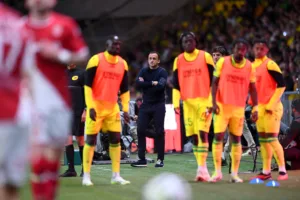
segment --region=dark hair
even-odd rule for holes
[[[267,40],[263,39],[257,38],[255,40],[254,38],[253,45],[254,45],[258,43],[262,43],[266,45],[268,48],[268,44]]]
[[[300,112],[300,99],[296,99],[292,101],[291,108],[293,108],[298,112]]]
[[[160,54],[156,51],[152,51],[147,55],[153,54],[157,54],[158,58],[159,61],[160,59]]]
[[[185,31],[187,32],[183,32],[180,36],[179,41],[180,48],[183,53],[184,50],[182,46],[182,41],[184,37],[189,35],[192,36],[196,43],[196,47],[198,44],[198,43],[195,33],[189,31]]]
[[[242,38],[238,38],[240,39],[236,39],[233,43],[233,47],[232,45],[233,49],[238,43],[242,43],[248,47],[249,47],[249,45],[248,41]]]
[[[224,46],[217,46],[213,48],[212,53],[217,52],[221,53],[223,57],[224,56],[228,56],[229,54],[227,50]]]

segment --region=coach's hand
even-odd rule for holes
[[[91,108],[89,111],[90,118],[94,121],[96,121],[96,112],[94,108]]]
[[[130,123],[130,117],[128,113],[129,112],[124,112],[123,114],[125,123],[127,124]]]
[[[251,117],[252,121],[255,122],[258,120],[258,113],[259,112],[256,111],[252,112]]]
[[[214,114],[219,114],[220,110],[218,105],[217,104],[213,104],[212,111]]]

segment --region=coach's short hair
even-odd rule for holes
[[[233,49],[236,45],[236,44],[241,43],[245,44],[248,48],[250,46],[248,42],[248,41],[243,38],[238,38],[240,39],[236,39],[233,43],[233,47],[232,45]]]
[[[158,58],[159,61],[160,59],[160,54],[156,51],[151,51],[151,53],[150,51],[148,55],[153,54],[157,54]]]
[[[223,55],[221,56],[228,56],[229,54],[229,53],[225,47],[223,46],[217,46],[213,48],[212,53],[216,52],[220,52],[219,53]]]

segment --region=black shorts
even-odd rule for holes
[[[85,123],[81,121],[81,116],[73,116],[72,132],[72,135],[75,136],[84,136],[84,129]]]

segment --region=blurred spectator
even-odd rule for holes
[[[296,89],[296,80],[300,72],[299,68],[300,62],[300,15],[299,17],[300,4],[297,4],[297,0],[278,0],[260,1],[256,0],[246,1],[223,1],[212,2],[204,7],[198,5],[194,5],[194,13],[192,13],[180,21],[174,21],[170,24],[164,24],[159,31],[156,28],[156,35],[146,34],[142,37],[140,42],[136,47],[135,54],[135,58],[130,60],[129,64],[132,68],[133,73],[131,81],[135,79],[136,74],[136,70],[145,66],[149,49],[154,49],[160,52],[162,56],[162,66],[168,70],[172,70],[172,62],[179,51],[178,39],[180,34],[186,30],[195,32],[200,45],[199,48],[208,51],[213,47],[219,45],[224,45],[227,49],[231,49],[232,41],[237,38],[243,37],[250,41],[256,36],[259,35],[269,40],[270,50],[269,56],[279,64],[285,76],[285,80],[287,85],[286,91],[292,91]],[[249,53],[248,58],[252,59],[253,55]]]

